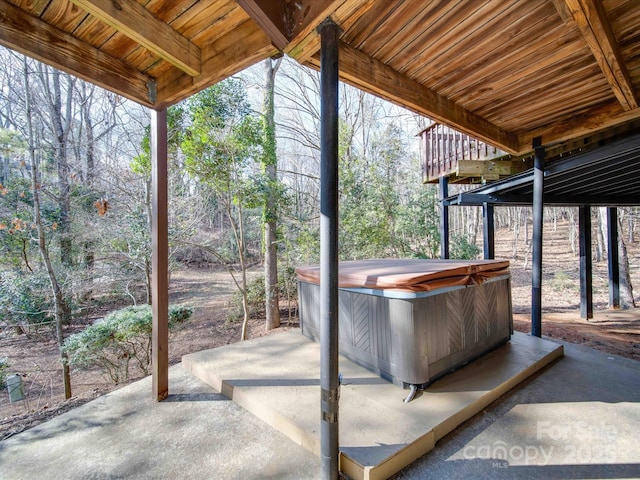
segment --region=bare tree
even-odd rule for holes
[[[40,203],[40,182],[38,172],[38,164],[36,160],[31,107],[31,97],[29,93],[29,79],[28,64],[25,57],[24,62],[25,109],[29,147],[29,154],[31,169],[34,221],[38,234],[38,247],[49,278],[54,299],[55,313],[56,336],[63,370],[64,391],[66,400],[71,397],[71,384],[69,367],[66,354],[63,349],[64,340],[63,327],[71,318],[71,312],[59,283],[51,261],[46,241],[45,228],[42,221]]]

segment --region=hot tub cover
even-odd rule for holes
[[[369,260],[345,261],[339,263],[339,275],[338,284],[339,288],[368,288],[410,292],[429,291],[441,288],[480,284],[490,278],[509,273],[509,261],[489,260],[450,260],[396,259],[373,259]],[[299,281],[315,284],[320,284],[320,265],[297,267],[296,272]]]

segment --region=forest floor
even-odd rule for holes
[[[640,360],[640,308],[615,311],[607,310],[608,296],[606,261],[594,263],[593,283],[595,319],[589,322],[579,317],[579,259],[570,251],[566,227],[555,230],[545,227],[543,279],[543,335],[586,346],[610,353]],[[0,330],[0,357],[6,356],[10,359],[11,373],[18,373],[22,376],[27,400],[10,403],[6,388],[0,388],[0,441],[123,385],[113,386],[96,370],[72,372],[72,398],[64,402],[61,373],[55,337],[51,332],[42,331],[28,335],[18,335],[12,330]],[[184,354],[237,342],[240,336],[241,322],[228,322],[227,317],[229,302],[235,288],[226,270],[199,268],[172,272],[170,288],[171,303],[191,305],[194,309],[193,318],[170,333],[170,364],[178,363]],[[514,329],[525,332],[530,332],[531,279],[530,258],[526,257],[528,249],[526,244],[519,244],[514,258],[514,245],[511,232],[503,231],[496,234],[496,257],[511,260]],[[631,267],[632,283],[640,293],[640,242],[627,245]],[[271,332],[271,334],[298,327],[297,315],[289,318],[289,310],[282,309],[282,327]],[[248,332],[249,339],[264,335],[264,318],[255,318],[250,321]],[[88,322],[86,318],[67,328],[65,335],[78,331]],[[640,297],[636,294],[636,303],[640,304]]]

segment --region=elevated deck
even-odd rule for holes
[[[504,151],[439,123],[434,123],[420,133],[423,144],[423,183],[437,183],[440,177],[448,177],[450,183],[483,183],[500,179],[523,171],[531,167],[531,159],[514,159]]]

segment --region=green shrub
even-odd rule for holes
[[[450,258],[468,260],[477,258],[480,253],[480,248],[474,243],[470,243],[468,235],[457,235],[452,238],[451,245]]]
[[[185,305],[173,305],[169,307],[169,324],[170,328],[173,327],[190,319],[193,313],[193,308],[189,306]]]
[[[279,293],[282,298],[289,299],[297,302],[297,297],[298,293],[297,288],[297,278],[294,267],[286,266],[288,267],[280,268],[279,280],[278,284],[279,288]]]
[[[53,306],[50,299],[51,289],[48,278],[44,275],[34,274],[22,274],[3,270],[0,274],[0,320],[12,324],[39,324],[53,320]]]
[[[5,385],[6,375],[7,374],[9,367],[9,362],[7,357],[0,357],[0,387]]]
[[[264,276],[261,275],[248,282],[247,291],[247,297],[250,316],[265,315],[266,296],[265,287]],[[279,298],[296,302],[298,297],[297,286],[297,279],[294,267],[285,267],[281,266],[279,269],[278,282],[278,292]],[[233,322],[241,321],[243,318],[242,295],[240,291],[235,291],[229,303],[228,321]]]
[[[72,335],[65,340],[64,349],[68,357],[68,361],[71,366],[82,369],[96,367],[100,368],[109,379],[116,384],[129,378],[129,372],[131,360],[147,376],[151,362],[152,311],[149,305],[127,307],[115,311],[76,334]],[[192,314],[192,308],[184,305],[177,305],[169,307],[169,324],[170,328],[189,319]]]
[[[247,287],[247,301],[250,315],[257,315],[265,312],[265,300],[266,302],[264,276],[259,276],[248,282]],[[233,322],[242,320],[244,316],[242,302],[242,293],[238,290],[234,292],[229,303],[230,309],[228,315],[228,320]]]

